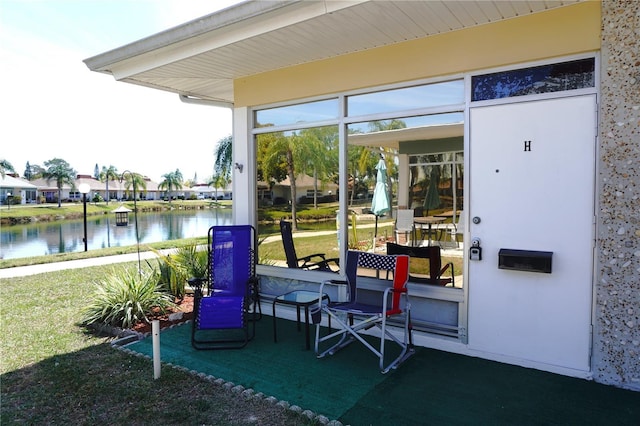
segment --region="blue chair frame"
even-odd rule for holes
[[[255,323],[261,316],[259,301],[259,279],[256,274],[257,244],[255,228],[249,225],[234,225],[230,226],[215,226],[209,229],[208,236],[209,264],[208,281],[194,279],[189,281],[195,290],[194,305],[194,318],[192,322],[192,346],[196,349],[224,349],[243,348],[255,335]],[[251,332],[249,330],[249,322],[253,325]]]

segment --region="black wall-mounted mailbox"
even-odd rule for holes
[[[544,273],[552,273],[552,258],[553,252],[524,250],[508,249],[499,249],[499,269],[513,270]]]

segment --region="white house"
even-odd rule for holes
[[[327,133],[338,144],[339,194],[346,194],[350,172],[349,153],[362,147],[383,153],[397,165],[397,207],[409,207],[421,193],[417,181],[433,175],[451,182],[446,204],[463,212],[465,258],[462,288],[412,285],[418,344],[640,390],[640,208],[636,185],[640,181],[638,127],[640,111],[640,61],[637,36],[640,20],[636,3],[622,0],[494,1],[291,1],[249,1],[84,60],[91,70],[112,75],[116,80],[176,93],[182,101],[233,109],[233,162],[245,166],[234,169],[234,223],[257,224],[256,139],[272,133],[293,137],[307,130]],[[327,275],[321,272],[293,271],[260,264],[259,272],[273,293],[293,285],[314,289]],[[347,197],[339,197],[342,220],[346,222]],[[472,240],[483,252],[470,258]],[[342,242],[348,239],[346,227],[339,229]]]
[[[35,203],[38,195],[37,187],[31,183],[23,179],[17,178],[7,174],[4,176],[0,176],[0,204],[4,205],[9,202],[12,204],[20,204]]]

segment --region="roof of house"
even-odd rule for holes
[[[32,189],[36,189],[36,185],[25,180],[20,178],[13,177],[9,175],[1,176],[0,174],[0,187],[5,188],[9,188]]]
[[[523,1],[471,0],[462,2],[447,0],[413,1],[314,1],[293,0],[273,1],[261,0],[244,2],[228,8],[84,60],[90,70],[110,74],[118,80],[224,104],[234,103],[233,81],[237,79],[270,71],[472,27],[545,11],[554,8],[576,3],[585,0],[564,0],[552,1],[530,0]]]

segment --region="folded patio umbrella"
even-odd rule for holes
[[[375,239],[377,235],[378,217],[386,214],[390,209],[390,204],[387,187],[387,179],[386,170],[387,170],[385,162],[383,158],[381,158],[376,167],[377,170],[376,183],[374,190],[372,201],[371,211],[375,215],[374,246],[375,250]]]
[[[440,198],[438,193],[439,177],[439,170],[438,166],[431,166],[432,168],[430,175],[430,180],[427,192],[423,204],[427,217],[429,210],[435,209],[439,207],[441,203]]]

